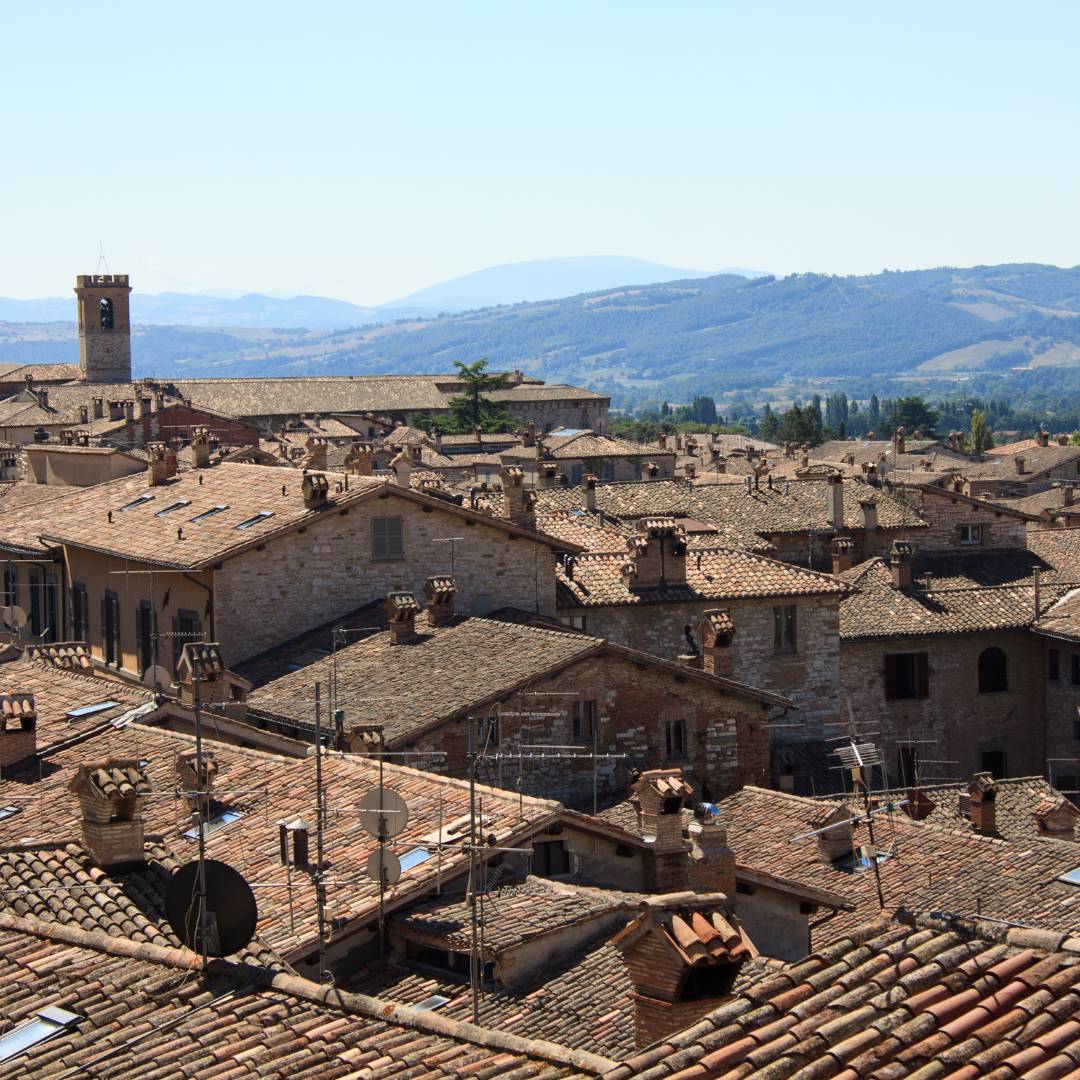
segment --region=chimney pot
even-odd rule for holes
[[[1023,455],[1019,454],[1015,454],[1013,458],[1016,475],[1024,475],[1026,470],[1026,461]]]
[[[151,442],[146,447],[149,461],[148,476],[149,486],[161,486],[169,477],[169,449],[163,442]]]
[[[892,587],[898,590],[911,588],[913,579],[912,570],[912,563],[913,549],[911,544],[904,541],[894,541],[892,546],[890,563],[892,575]]]
[[[415,618],[420,608],[413,594],[408,592],[395,592],[389,594],[386,601],[386,610],[388,618],[390,639],[393,644],[404,644],[415,640]]]
[[[838,532],[844,528],[844,494],[842,476],[834,473],[828,477],[828,518],[830,528]]]
[[[843,573],[851,569],[854,564],[855,544],[850,537],[843,536],[834,538],[829,546],[832,558],[832,571],[834,575]]]
[[[455,612],[456,585],[454,579],[448,575],[435,575],[427,578],[423,589],[428,605],[427,612],[429,625],[435,627],[442,626],[453,619]]]
[[[100,867],[107,868],[145,862],[142,810],[143,797],[151,791],[149,779],[137,760],[110,757],[104,763],[81,763],[68,788],[78,796],[82,812],[82,827],[85,846]]]
[[[312,509],[322,506],[329,500],[329,486],[327,478],[323,473],[304,473],[302,484],[302,494],[305,507]]]
[[[409,454],[404,451],[399,451],[389,463],[394,473],[396,486],[408,489],[411,485],[411,475],[413,468],[413,462]]]
[[[589,512],[595,512],[596,506],[596,486],[598,479],[595,475],[590,474],[586,474],[582,476],[583,499],[584,509]]]
[[[703,670],[707,673],[724,677],[731,677],[733,670],[732,647],[736,629],[729,612],[722,609],[711,609],[703,612],[701,617],[702,659]]]
[[[36,755],[36,728],[37,716],[35,698],[32,693],[9,692],[0,694],[0,769],[7,768]]]
[[[526,491],[524,487],[524,471],[518,466],[504,466],[500,468],[503,497],[502,516],[513,523],[523,525],[531,525],[534,520],[532,493]]]
[[[210,432],[208,428],[199,426],[192,429],[192,445],[194,468],[207,468],[210,463]]]
[[[996,797],[998,788],[991,772],[980,772],[973,775],[967,786],[969,801],[969,811],[972,824],[977,831],[985,835],[996,835]]]

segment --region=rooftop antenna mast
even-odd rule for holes
[[[106,274],[111,274],[111,270],[107,261],[104,249],[103,241],[99,239],[99,255],[95,273],[99,274],[103,272]]]

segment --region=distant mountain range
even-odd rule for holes
[[[137,329],[133,353],[139,375],[287,375],[447,371],[454,360],[487,357],[495,369],[521,368],[546,380],[571,382],[609,393],[619,405],[663,400],[686,401],[698,393],[780,402],[816,391],[844,390],[851,395],[916,392],[938,396],[987,393],[1040,394],[1049,408],[1065,389],[1080,391],[1080,270],[1035,264],[1010,264],[838,277],[804,273],[781,279],[724,274],[604,288],[559,299],[496,306],[428,319],[413,317],[387,325],[320,330],[148,325]],[[75,358],[72,326],[0,325],[0,361],[59,362]],[[531,278],[542,289],[542,272]]]
[[[641,259],[602,256],[539,260],[499,265],[442,282],[386,304],[366,307],[324,297],[301,295],[148,293],[134,291],[131,299],[133,320],[136,325],[285,329],[336,330],[403,319],[426,318],[491,306],[549,299],[624,285],[707,277],[710,272],[678,269]],[[0,322],[40,322],[71,321],[74,317],[73,297],[21,300],[0,297]],[[752,271],[729,271],[754,276]]]

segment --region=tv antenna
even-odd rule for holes
[[[99,274],[103,272],[106,274],[112,274],[106,257],[104,248],[103,241],[99,239],[99,254],[95,274]]]

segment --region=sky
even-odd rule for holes
[[[842,273],[1013,261],[1080,263],[1079,5],[1068,3],[853,3],[593,2],[496,3],[230,2],[53,4],[7,5],[0,42],[0,91],[6,104],[0,153],[0,296],[64,296],[78,274],[96,270],[100,241],[113,272],[127,272],[140,291],[275,291],[332,296],[365,305],[386,302],[432,283],[498,263],[577,255],[628,255],[693,269],[743,266],[781,274],[806,271]]]

